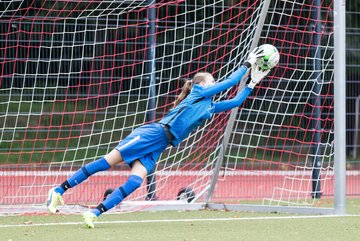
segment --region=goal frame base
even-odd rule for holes
[[[238,204],[212,203],[186,203],[182,201],[132,201],[130,202],[125,202],[120,206],[109,212],[109,214],[129,212],[126,210],[131,210],[130,212],[139,211],[147,212],[162,211],[189,211],[212,210],[247,212],[272,213],[295,214],[324,215],[335,215],[336,213],[334,208],[323,208],[305,207],[283,206],[258,205]],[[39,214],[37,215],[48,214],[45,205],[13,205],[11,206],[5,205],[0,207],[0,216],[11,215],[20,215]],[[90,206],[72,205],[59,206],[60,214],[77,214],[89,210]]]

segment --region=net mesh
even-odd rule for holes
[[[221,81],[238,68],[245,59],[252,43],[264,2],[260,1],[130,1],[13,1],[2,3],[0,40],[0,116],[1,204],[11,206],[27,204],[36,205],[44,202],[49,188],[61,183],[81,166],[108,153],[127,135],[142,124],[160,120],[171,107],[184,82],[200,71],[210,71],[217,81]],[[313,195],[332,196],[333,168],[333,5],[332,1],[322,1],[320,7],[311,2],[289,1],[271,1],[258,44],[269,43],[277,47],[281,56],[280,63],[252,94],[239,109],[212,200],[250,202],[257,200],[273,205],[314,205]],[[203,201],[210,186],[230,113],[220,113],[196,130],[176,148],[169,148],[160,156],[154,181],[159,205],[176,199],[181,187],[189,187],[195,192],[197,201]],[[106,172],[97,174],[84,183],[68,191],[64,197],[67,204],[93,205],[98,203],[106,189],[119,187],[127,178],[129,167],[119,165]],[[146,182],[127,200],[142,201],[148,194]],[[214,102],[231,98],[239,91],[235,88],[215,96]],[[154,11],[157,18],[151,18],[150,11]],[[145,203],[135,207],[138,209],[150,204]]]
[[[239,110],[238,116],[231,139],[231,147],[228,152],[225,166],[226,170],[250,170],[253,178],[263,180],[263,185],[259,183],[258,188],[244,186],[248,191],[250,199],[256,197],[263,199],[263,203],[278,205],[313,205],[317,202],[313,197],[333,196],[333,141],[334,137],[333,126],[334,122],[333,109],[333,62],[334,58],[333,37],[333,6],[331,1],[322,2],[320,6],[316,6],[314,1],[305,3],[297,1],[275,1],[274,5],[269,10],[269,15],[263,29],[260,43],[269,43],[280,48],[281,62],[271,73],[267,81],[263,81],[256,90],[252,101],[247,101],[244,107]]]

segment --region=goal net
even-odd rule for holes
[[[182,207],[211,200],[232,203],[256,203],[261,205],[314,206],[316,198],[329,199],[333,198],[333,59],[333,1],[322,1],[318,7],[311,1],[264,1],[115,1],[111,0],[101,1],[14,1],[0,2],[0,60],[0,209],[2,213],[43,211],[48,189],[61,183],[83,165],[108,153],[130,132],[143,124],[160,120],[171,107],[184,82],[200,71],[210,71],[218,81],[222,81],[240,66],[254,44],[270,43],[277,47],[281,56],[280,63],[254,91],[241,107],[234,111],[236,118],[232,121],[230,112],[218,114],[195,131],[177,147],[168,148],[158,160],[155,173],[117,209],[122,211],[141,210],[175,204]],[[107,171],[94,175],[84,183],[68,191],[64,196],[67,205],[61,210],[71,212],[100,203],[106,189],[119,187],[127,178],[130,169],[125,165],[119,165]],[[245,85],[241,84],[216,96],[214,102],[231,98]],[[193,192],[179,194],[183,187]],[[146,197],[159,199],[153,202],[145,201]]]

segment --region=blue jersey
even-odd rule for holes
[[[177,145],[190,134],[191,131],[203,123],[207,119],[211,118],[213,114],[228,110],[241,105],[246,98],[251,93],[252,89],[246,86],[234,99],[213,103],[212,98],[214,95],[235,85],[240,81],[248,69],[247,67],[243,65],[238,70],[233,73],[225,80],[210,86],[203,87],[198,84],[193,85],[193,87],[189,95],[183,100],[162,119],[159,123],[170,126],[168,127],[174,138],[171,144],[175,147]]]

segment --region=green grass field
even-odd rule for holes
[[[360,239],[360,199],[349,199],[347,206],[348,216],[314,216],[265,213],[212,211],[175,211],[153,212],[135,212],[135,213],[103,215],[94,229],[87,229],[82,225],[80,215],[6,216],[0,217],[0,240],[8,241],[27,240],[47,241],[57,240],[76,241],[89,240],[127,240],[132,241],[136,240],[157,241],[162,240],[173,241],[203,241],[212,240],[216,241],[239,240],[274,240],[278,241],[309,240],[321,240],[351,241]]]

